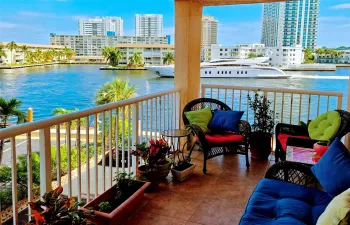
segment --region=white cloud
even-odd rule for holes
[[[17,24],[10,23],[8,22],[0,21],[0,28],[3,29],[9,29],[17,27]]]
[[[85,19],[89,17],[85,15],[81,15],[65,16],[58,16],[54,14],[48,13],[41,13],[30,11],[21,11],[17,14],[21,15],[19,16],[34,17],[50,18],[57,19],[69,19],[74,20]]]
[[[221,23],[218,28],[219,42],[220,43],[224,45],[231,45],[239,43],[247,43],[260,42],[261,34],[261,22],[259,21],[247,21],[245,22],[239,22],[223,24]]]
[[[344,4],[340,4],[332,6],[331,9],[350,9],[350,3],[346,3]]]
[[[90,17],[89,16],[83,15],[74,15],[76,16],[72,16],[71,19],[76,20],[82,19],[86,19]]]

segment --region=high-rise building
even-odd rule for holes
[[[163,15],[159,14],[146,14],[142,15],[140,14],[136,14],[135,17],[135,36],[150,37],[162,37],[163,35]]]
[[[123,20],[119,17],[96,17],[94,18],[84,19],[80,19],[79,22],[79,35],[109,35],[113,34],[116,36],[123,36]]]
[[[262,39],[261,42],[268,47],[284,46],[288,47],[300,45],[304,48],[310,48],[314,50],[316,46],[319,9],[319,0],[299,0],[295,1],[290,1],[264,4],[263,9]]]
[[[209,47],[213,44],[217,44],[218,42],[218,21],[213,18],[215,17],[209,16],[203,16],[202,18],[201,43],[201,47],[204,48]]]

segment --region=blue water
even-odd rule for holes
[[[173,79],[165,78],[160,78],[148,71],[101,71],[98,65],[74,65],[70,66],[62,65],[51,66],[8,70],[0,70],[0,96],[8,98],[13,97],[20,99],[23,103],[21,108],[25,110],[31,106],[34,110],[34,116],[35,120],[46,118],[50,117],[53,109],[61,107],[71,109],[75,108],[82,109],[90,108],[94,106],[94,97],[99,87],[105,83],[117,77],[129,79],[130,83],[137,86],[137,95],[144,95],[174,88]],[[251,86],[301,89],[344,92],[344,103],[346,102],[348,83],[348,76],[350,76],[350,68],[338,68],[336,72],[290,72],[294,77],[290,79],[202,79],[201,83]]]

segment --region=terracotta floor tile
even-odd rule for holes
[[[202,224],[196,223],[194,223],[189,221],[189,222],[186,223],[186,225],[200,225]]]
[[[150,213],[143,212],[139,212],[132,218],[128,220],[125,224],[126,225],[185,225],[186,223],[186,221],[169,217],[158,215]]]
[[[155,197],[144,207],[143,207],[142,211],[170,217],[178,219],[186,220],[187,221],[195,211],[202,201],[203,198],[191,195],[181,193],[169,192],[162,192]]]
[[[245,207],[242,203],[238,203],[233,200],[235,199],[218,199],[214,200],[210,199],[205,199],[198,208],[192,216],[189,221],[192,222],[202,224],[211,225],[216,224],[214,225],[238,224],[243,212]]]
[[[169,185],[169,190],[178,193],[188,195],[194,195],[198,197],[202,197],[203,198],[207,196],[215,183],[216,183],[216,179],[211,179],[203,178],[203,176],[198,176],[197,174],[193,174],[192,176],[181,182],[174,182],[170,184]]]
[[[220,198],[224,199],[228,198],[232,198],[237,200],[237,202],[244,202],[248,199],[255,187],[255,184],[253,184],[249,181],[228,181],[219,179],[213,186],[212,190],[209,195],[208,198],[216,198],[214,199]]]

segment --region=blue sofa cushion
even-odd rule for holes
[[[350,153],[341,141],[339,137],[337,137],[330,146],[326,152],[316,164],[311,169],[313,173],[317,178],[324,189],[333,197],[338,195],[350,187]]]
[[[208,128],[211,130],[221,130],[233,132],[239,132],[239,124],[242,117],[244,113],[243,111],[220,110],[219,110],[217,109],[213,111],[213,116],[209,124],[208,123]]]
[[[325,192],[312,188],[308,188],[303,186],[281,181],[264,178],[257,185],[247,204],[245,212],[240,222],[240,225],[309,225],[316,224],[318,218],[323,212],[332,198]]]

